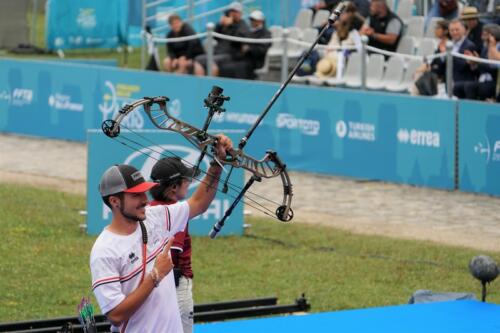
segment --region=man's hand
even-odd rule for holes
[[[216,158],[220,160],[224,160],[226,157],[229,151],[232,150],[233,146],[232,141],[226,136],[222,134],[220,134],[216,136],[218,137],[217,144],[215,145],[216,153],[215,151],[216,157]]]
[[[223,15],[220,20],[220,24],[224,26],[228,26],[232,24],[233,24],[233,18],[229,16]]]
[[[365,25],[361,28],[360,33],[361,35],[372,36],[374,33],[374,29],[367,25]]]
[[[161,280],[173,269],[174,265],[172,261],[172,259],[170,255],[170,249],[173,243],[174,239],[174,237],[170,237],[170,238],[167,244],[162,252],[157,256],[154,267],[157,271],[159,276],[158,275],[159,280]]]
[[[438,48],[440,53],[442,53],[446,52],[446,40],[441,40],[439,43]]]

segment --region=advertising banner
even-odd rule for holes
[[[47,10],[46,25],[46,45],[49,50],[66,49],[97,48],[115,48],[121,43],[125,42],[127,26],[127,20],[125,19],[128,15],[128,2],[123,0],[81,0],[77,1],[55,0],[48,0],[46,6]]]
[[[99,234],[103,228],[111,222],[111,211],[103,202],[98,191],[98,187],[101,176],[110,166],[117,164],[131,164],[141,171],[146,180],[150,180],[151,169],[156,162],[163,157],[178,156],[189,166],[195,165],[199,155],[199,150],[193,146],[179,134],[167,131],[135,131],[131,132],[123,131],[119,137],[112,139],[103,134],[101,130],[88,130],[88,166],[87,189],[87,233],[92,234]],[[215,223],[221,219],[237,194],[234,190],[243,188],[243,169],[233,169],[230,180],[230,191],[226,194],[219,192],[205,213],[191,221],[189,226],[190,234],[198,236],[207,236]],[[243,235],[243,199],[234,209],[219,235]],[[201,164],[200,169],[206,172],[210,162],[209,158],[205,157]],[[190,196],[201,182],[194,180],[189,189]],[[233,134],[226,132],[229,137],[233,139]],[[226,172],[221,176],[225,179]],[[205,175],[202,171],[200,178]],[[131,139],[134,143],[126,139]],[[219,188],[223,187],[220,183]]]
[[[460,175],[459,186],[460,190],[500,196],[500,108],[498,104],[491,104],[476,102],[464,101],[460,101],[459,125],[459,169]]]
[[[267,149],[276,150],[289,169],[450,189],[455,186],[455,115],[457,102],[453,101],[342,89],[330,89],[290,85],[281,96],[255,131],[244,150],[251,156],[262,156]],[[222,87],[225,95],[231,98],[222,106],[227,110],[214,118],[210,128],[216,130],[236,129],[245,132],[252,126],[278,88],[280,84],[262,82],[191,76],[117,69],[106,67],[5,60],[0,60],[0,69],[6,74],[0,78],[0,131],[73,140],[84,141],[86,130],[90,128],[100,128],[103,121],[114,118],[122,107],[146,96],[169,96],[168,109],[171,115],[199,128],[203,126],[207,112],[203,102],[214,85]],[[123,129],[155,129],[144,112],[135,112],[123,122]]]

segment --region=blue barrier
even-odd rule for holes
[[[351,90],[315,88],[291,85],[284,93],[256,131],[246,148],[247,154],[261,158],[266,149],[277,150],[290,169],[295,170],[333,174],[450,189],[455,186],[455,114],[457,102],[390,94],[363,92]],[[0,79],[0,131],[83,141],[88,128],[100,128],[102,121],[113,117],[123,105],[145,96],[166,95],[171,98],[169,109],[172,114],[200,128],[206,115],[202,102],[214,84],[224,88],[224,94],[232,99],[224,105],[228,111],[223,115],[214,118],[213,128],[218,130],[233,129],[247,130],[278,88],[278,84],[216,78],[199,78],[190,76],[116,69],[104,67],[46,63],[31,61],[0,60],[0,71],[5,74]],[[124,128],[139,129],[154,129],[151,123],[142,112],[135,112],[124,120]]]
[[[159,158],[170,156],[178,156],[194,166],[200,153],[181,136],[173,132],[159,131],[139,131],[129,132],[125,131],[115,140],[108,138],[99,130],[88,130],[88,144],[87,219],[87,233],[92,234],[99,234],[103,228],[111,222],[111,212],[104,204],[98,191],[98,186],[101,176],[111,165],[124,163],[134,165],[148,180],[152,167]],[[224,213],[233,201],[233,197],[237,194],[230,190],[227,195],[218,192],[216,197],[206,212],[190,222],[190,234],[200,236],[207,236],[214,224],[221,219]],[[243,206],[241,202],[233,211],[233,212],[219,235],[241,235],[243,231]],[[230,188],[243,188],[243,169],[234,169],[230,180],[231,184]],[[144,147],[126,146],[119,142],[127,142],[125,137],[141,143]],[[209,159],[205,158],[201,165],[201,170],[207,170],[209,165]],[[190,187],[190,195],[197,187],[200,182],[194,182]],[[234,133],[225,132],[230,138],[235,139]]]
[[[489,104],[476,102],[460,101],[459,126],[459,189],[472,192],[483,193],[500,196],[500,109],[499,104]]]

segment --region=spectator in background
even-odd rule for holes
[[[186,73],[192,73],[193,67],[193,60],[195,57],[204,53],[202,45],[199,39],[194,39],[189,41],[169,43],[166,45],[168,56],[165,58],[163,63],[165,71],[185,74]],[[196,33],[192,27],[187,23],[183,22],[177,14],[173,14],[168,16],[168,22],[171,28],[166,37],[169,38],[175,38],[195,35]]]
[[[484,15],[479,20],[484,23],[491,23],[500,24],[500,15],[497,14],[500,10],[500,0],[467,0],[468,5],[477,8],[479,13]]]
[[[328,46],[335,48],[343,46],[344,47],[350,47],[360,45],[360,38],[358,30],[362,26],[364,21],[362,16],[357,12],[356,7],[352,2],[349,2],[346,8],[334,25],[335,30],[329,41]],[[330,50],[332,51],[327,51],[317,64],[315,75],[321,78],[332,77],[336,75],[337,62],[339,61],[339,50]]]
[[[449,31],[453,44],[452,52],[464,54],[467,51],[474,51],[476,47],[473,42],[466,38],[466,30],[463,22],[458,19],[454,19],[449,25]],[[454,84],[453,95],[460,94],[460,91],[455,88],[459,87],[462,83],[459,82],[471,81],[475,81],[476,76],[469,65],[466,60],[457,57],[453,57],[453,71],[452,76]],[[446,71],[446,61],[445,57],[440,57],[433,60],[433,70],[441,74],[446,79],[445,75]]]
[[[493,65],[468,61],[471,68],[476,74],[478,78],[477,81],[466,81],[462,83],[460,82],[456,84],[457,97],[476,100],[484,100],[494,98],[496,94],[497,77],[498,69],[498,65]],[[489,45],[491,36],[495,36],[500,37],[500,27],[495,24],[488,24],[484,26],[482,36],[483,50],[480,55],[474,51],[471,52],[466,50],[464,54],[485,59],[489,59]],[[493,49],[497,51],[497,44],[495,41]]]
[[[449,29],[449,22],[444,19],[437,22],[435,28],[435,37],[439,40],[438,45],[436,49],[435,54],[444,53],[446,52],[446,45],[450,40]],[[431,69],[438,77],[441,82],[445,82],[445,74],[444,70],[445,68],[441,63],[440,59],[436,58],[431,62]]]
[[[489,38],[488,47],[488,58],[492,60],[500,61],[500,34],[498,30],[495,31],[497,32],[492,33]],[[497,76],[496,97],[496,101],[500,103],[500,70],[497,70]]]
[[[476,53],[481,54],[483,44],[481,34],[482,36],[483,23],[479,22],[478,10],[474,7],[465,7],[461,13],[460,18],[464,23],[467,29],[467,38],[473,42],[476,46]]]
[[[242,18],[243,7],[241,3],[234,1],[229,6],[229,8],[221,18],[214,31],[218,33],[231,36],[242,37],[246,36],[249,32],[249,28],[245,21]],[[240,52],[242,43],[238,42],[234,42],[216,37],[217,43],[214,48],[214,63],[218,65],[227,61]],[[202,76],[206,74],[207,59],[205,54],[195,58],[195,74]]]
[[[444,67],[442,67],[440,62],[436,58],[429,64],[426,60],[425,63],[416,70],[413,76],[414,83],[410,89],[411,95],[425,95],[430,96],[437,95],[440,90],[439,88],[439,84],[445,81]],[[448,31],[449,23],[447,20],[443,19],[436,22],[435,31],[435,37],[439,42],[434,54],[445,53],[446,51],[446,44],[450,41],[449,30]],[[445,90],[443,89],[441,94],[445,95]]]
[[[252,43],[248,44],[241,44],[239,52],[233,54],[230,60],[216,65],[215,64],[213,74],[216,76],[220,76],[233,78],[250,79],[255,79],[255,70],[263,66],[267,51],[271,45],[270,43]],[[265,15],[259,10],[254,10],[249,16],[250,24],[251,28],[249,32],[245,37],[255,39],[266,39],[271,38],[271,34],[265,25]]]
[[[459,11],[458,4],[458,0],[436,0],[433,4],[428,13],[425,19],[424,28],[426,30],[431,19],[435,17],[441,17],[449,21],[454,19],[458,17]]]
[[[388,8],[386,0],[372,0],[370,6],[370,16],[366,19],[364,24],[360,31],[360,35],[366,35],[369,39],[368,45],[377,48],[389,51],[395,51],[402,34],[403,24],[402,20]]]

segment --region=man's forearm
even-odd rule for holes
[[[117,306],[112,310],[106,314],[109,320],[116,326],[120,326],[124,322],[130,318],[142,305],[149,296],[152,291],[155,287],[153,279],[150,274],[147,274],[142,282],[137,289],[132,292]]]
[[[210,168],[208,169],[207,174],[203,179],[200,184],[198,188],[188,201],[190,208],[190,219],[202,213],[207,209],[217,193],[217,189],[220,176],[222,170],[221,166],[215,164],[211,164]]]
[[[385,44],[392,45],[396,42],[398,36],[394,34],[388,34],[374,33],[372,36],[373,40],[374,38],[375,40]]]

